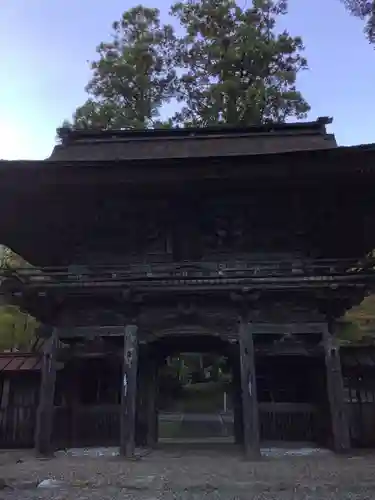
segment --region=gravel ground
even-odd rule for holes
[[[170,499],[193,500],[236,500],[251,499],[310,500],[330,499],[338,500],[375,499],[375,454],[360,454],[347,457],[336,457],[331,454],[307,458],[302,457],[265,458],[255,463],[245,462],[234,447],[207,450],[191,449],[161,449],[142,456],[139,460],[127,461],[117,458],[104,457],[98,458],[60,456],[50,460],[37,460],[29,453],[14,452],[10,453],[0,453],[0,478],[3,488],[0,492],[0,499],[25,500],[43,499],[60,500],[109,500],[126,499],[143,500]],[[36,488],[37,483],[49,477],[61,481],[60,486],[52,489]]]

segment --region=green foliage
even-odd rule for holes
[[[29,350],[34,342],[35,338],[35,333],[39,323],[33,317],[26,313],[21,312],[17,306],[5,304],[0,306],[0,351],[13,349],[24,350]],[[14,269],[32,266],[21,257],[13,252],[7,247],[2,247],[1,269]]]
[[[349,340],[358,340],[372,338],[374,338],[375,326],[375,295],[370,295],[363,300],[361,304],[348,311],[343,319],[343,323],[347,325],[351,325],[345,338]]]
[[[300,37],[293,37],[287,32],[278,33],[276,26],[277,18],[286,14],[287,1],[253,0],[250,8],[240,8],[234,0],[189,0],[171,5],[171,13],[179,22],[183,31],[181,36],[177,37],[172,27],[161,23],[158,10],[138,6],[125,12],[120,21],[113,23],[112,42],[98,45],[98,59],[91,64],[92,78],[87,86],[88,100],[75,111],[72,123],[64,122],[66,127],[108,129],[167,128],[183,126],[203,126],[219,124],[246,125],[275,121],[282,122],[291,117],[303,119],[310,108],[296,88],[297,74],[308,66],[302,55],[303,45]],[[181,104],[181,110],[164,121],[160,119],[160,111],[172,98]]]
[[[368,39],[370,43],[375,44],[375,0],[341,0],[348,10],[355,16],[365,21],[365,32]]]
[[[361,329],[359,324],[354,320],[351,321],[347,319],[338,322],[337,329],[337,334],[339,339],[343,341],[356,342],[361,340],[363,336],[363,332]]]
[[[138,6],[125,12],[120,20],[112,24],[112,41],[108,43],[101,43],[97,48],[99,59],[91,63],[93,75],[86,88],[89,98],[75,113],[72,125],[76,128],[99,128],[103,129],[114,128],[141,129],[151,127],[158,118],[161,106],[173,96],[175,73],[173,58],[174,54],[175,36],[172,26],[161,24],[158,10]]]
[[[186,30],[186,35],[180,40],[176,55],[177,65],[184,68],[182,75],[179,81],[178,99],[185,104],[181,112],[175,116],[175,120],[186,125],[203,126],[216,124],[241,125],[249,125],[267,122],[283,122],[290,117],[301,118],[305,117],[309,107],[296,88],[297,73],[307,67],[307,62],[301,55],[303,48],[302,40],[298,37],[292,37],[285,31],[279,34],[276,30],[276,22],[278,17],[286,13],[286,1],[278,2],[270,0],[253,0],[251,8],[241,9],[234,0],[188,0],[172,6],[172,13]]]
[[[26,261],[20,256],[14,252],[9,248],[5,246],[1,246],[1,260],[0,267],[3,269],[7,268],[10,269],[24,268],[28,267],[32,267],[31,264]]]
[[[16,306],[9,305],[5,305],[0,307],[0,351],[15,349],[25,351],[30,350],[35,338],[35,331],[38,325],[37,320],[26,313],[22,313]]]

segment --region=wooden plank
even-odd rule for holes
[[[257,356],[264,357],[275,357],[288,355],[289,356],[291,355],[301,357],[305,357],[309,358],[314,357],[321,356],[321,346],[318,345],[314,346],[309,345],[290,342],[280,342],[275,344],[267,345],[259,345],[255,347],[255,352]]]
[[[49,456],[53,454],[52,438],[53,422],[54,402],[56,375],[56,357],[58,345],[58,332],[55,327],[50,337],[46,342],[43,354],[40,394],[39,404],[37,412],[37,416],[35,436],[35,448],[37,455],[44,456]]]
[[[239,338],[240,348],[241,381],[242,397],[243,425],[244,449],[246,458],[253,460],[260,458],[260,446],[259,423],[257,392],[256,384],[255,363],[253,336],[253,330],[252,325],[243,318],[240,324]]]
[[[123,374],[121,404],[120,431],[120,455],[124,457],[130,458],[134,456],[135,446],[136,414],[137,371],[138,367],[138,327],[135,325],[126,325],[124,333],[124,347]]]
[[[94,326],[70,327],[65,327],[59,328],[59,335],[60,339],[78,338],[80,337],[87,338],[91,338],[113,336],[124,336],[124,325],[113,326],[99,325],[101,326],[96,325]]]
[[[293,334],[309,334],[316,333],[321,334],[327,324],[323,322],[307,322],[285,323],[274,323],[258,322],[256,323],[251,323],[252,327],[253,333],[258,334],[284,334],[288,333]]]
[[[245,292],[257,289],[261,290],[276,289],[306,289],[317,288],[321,289],[325,287],[331,289],[333,285],[340,286],[363,286],[374,281],[375,277],[373,272],[368,271],[367,273],[347,274],[335,276],[330,275],[326,276],[297,277],[293,275],[257,277],[249,276],[218,276],[205,277],[195,276],[177,277],[171,276],[149,277],[145,274],[143,278],[131,276],[125,279],[102,280],[93,278],[82,283],[78,281],[72,282],[63,282],[63,281],[39,284],[24,284],[19,292],[20,297],[25,290],[32,291],[40,296],[46,293],[53,293],[53,290],[63,291],[81,296],[117,293],[119,290],[130,289],[146,293],[152,290],[170,291],[182,286],[188,286],[196,290],[203,290],[211,286],[220,289],[237,290]]]
[[[263,402],[258,404],[259,411],[269,412],[270,413],[316,413],[316,406],[312,404],[306,403],[289,403],[279,402],[281,403],[273,402]]]
[[[344,388],[341,367],[339,346],[335,341],[327,324],[323,332],[323,340],[324,344],[327,386],[332,428],[333,448],[338,454],[350,450],[351,446],[348,419],[345,405]]]

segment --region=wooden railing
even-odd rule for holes
[[[306,441],[315,442],[319,440],[316,416],[316,409],[313,405],[297,403],[259,403],[260,434],[262,439],[268,441]]]
[[[370,279],[375,280],[375,271],[370,263],[360,262],[355,259],[343,259],[329,260],[325,259],[311,260],[291,260],[245,260],[221,262],[210,262],[202,261],[196,262],[141,264],[133,264],[117,266],[104,265],[59,267],[48,267],[36,270],[29,268],[3,271],[0,275],[2,279],[13,278],[13,283],[34,288],[57,287],[105,287],[124,286],[147,287],[173,285],[235,284],[264,285],[277,282],[282,283],[320,282],[339,283],[355,283]]]
[[[375,446],[375,403],[371,402],[356,403],[352,402],[346,404],[347,412],[349,423],[350,435],[353,446],[357,447],[374,448]]]

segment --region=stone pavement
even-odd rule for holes
[[[184,414],[181,423],[180,431],[181,437],[188,438],[199,438],[222,437],[224,430],[223,423],[220,415],[200,414]]]
[[[51,460],[37,460],[30,453],[0,454],[0,476],[3,488],[0,492],[0,500],[48,500],[112,500],[123,499],[146,500],[167,499],[196,500],[249,500],[253,499],[308,500],[363,500],[375,498],[375,455],[361,454],[344,457],[337,457],[329,453],[318,456],[265,458],[258,462],[245,462],[238,448],[231,445],[203,449],[183,447],[165,447],[148,453],[144,452],[136,460],[128,461],[113,457],[71,457],[63,453]],[[36,487],[41,481],[52,478],[56,487],[50,488]]]
[[[233,416],[232,419],[219,413],[215,414],[197,413],[164,413],[159,415],[160,422],[175,424],[173,428],[174,437],[179,440],[184,439],[196,439],[198,440],[205,439],[209,440],[215,438],[230,437],[233,433]],[[171,436],[159,436],[167,439]],[[178,426],[176,429],[176,423]]]

